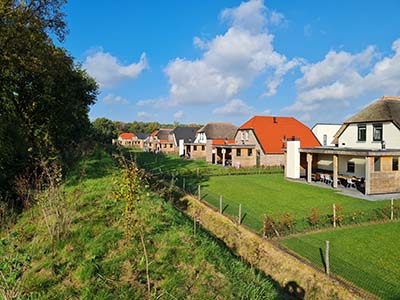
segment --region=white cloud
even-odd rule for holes
[[[100,50],[87,56],[85,61],[83,64],[83,68],[87,70],[88,74],[95,78],[96,80],[102,88],[106,87],[110,87],[124,80],[131,79],[136,79],[144,69],[145,70],[148,66],[147,60],[145,52],[141,56],[139,62],[126,65],[121,64],[116,57],[107,52],[103,52],[103,50]]]
[[[283,109],[283,111],[291,113],[303,113],[312,115],[323,109],[326,111],[329,108],[330,113],[338,112],[344,108],[349,107],[350,100],[359,97],[370,94],[379,93],[388,95],[400,93],[400,39],[393,42],[392,47],[393,53],[383,58],[379,56],[376,50],[372,45],[359,53],[353,54],[344,51],[336,52],[330,50],[322,61],[312,64],[304,65],[301,69],[303,76],[295,82],[298,90],[298,100],[293,104]]]
[[[263,111],[262,114],[265,115],[269,115],[273,112],[272,111],[271,109],[267,109]]]
[[[139,118],[144,119],[153,119],[157,117],[157,114],[147,113],[149,112],[140,111],[142,112],[138,112],[137,115]]]
[[[175,112],[173,116],[175,120],[176,119],[182,119],[184,117],[184,113],[181,109],[180,111]]]
[[[112,94],[108,94],[103,98],[103,102],[106,104],[128,104],[128,100],[119,96],[116,96]]]
[[[166,99],[161,97],[162,98],[148,99],[144,99],[137,101],[136,105],[140,107],[149,106],[151,107],[160,109],[161,108],[168,108],[175,105]]]
[[[239,7],[224,10],[221,15],[222,19],[229,21],[231,25],[223,35],[219,35],[206,42],[195,36],[193,43],[198,47],[204,50],[202,57],[195,60],[189,60],[181,58],[177,58],[169,63],[165,70],[170,82],[170,97],[173,104],[198,104],[222,102],[232,99],[243,89],[250,86],[255,79],[262,74],[270,74],[266,80],[266,91],[263,96],[270,96],[275,94],[285,74],[300,63],[297,59],[290,61],[283,55],[275,51],[273,45],[274,36],[268,33],[266,25],[272,23],[277,23],[279,18],[282,22],[283,16],[275,11],[268,19],[267,10],[262,0],[253,0],[241,4]]]
[[[225,104],[225,105],[219,108],[214,109],[213,112],[215,114],[229,116],[245,116],[249,115],[254,114],[254,108],[248,105],[243,101],[239,99],[233,99]]]

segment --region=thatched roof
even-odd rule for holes
[[[204,132],[206,135],[207,139],[233,139],[237,130],[237,126],[231,123],[225,122],[210,122],[198,130],[197,132],[200,133]]]
[[[336,134],[333,142],[337,143],[339,137],[350,124],[355,123],[361,123],[384,122],[393,122],[396,126],[400,128],[400,96],[382,96],[381,99],[374,102],[356,114],[345,121],[342,126]]]

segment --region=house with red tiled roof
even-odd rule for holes
[[[254,116],[240,127],[237,131],[234,139],[234,143],[216,146],[219,151],[224,154],[222,165],[232,165],[236,167],[271,166],[283,166],[285,162],[285,155],[286,141],[291,140],[297,140],[301,142],[302,147],[311,147],[320,146],[319,141],[308,127],[293,117]]]
[[[130,147],[133,145],[133,140],[135,136],[135,134],[133,133],[121,133],[118,138],[117,141],[118,144],[123,146]]]
[[[158,151],[166,153],[171,153],[175,152],[174,142],[171,134],[172,130],[173,129],[168,129],[162,128],[160,129],[155,130],[145,139],[144,143],[144,147],[145,151]]]

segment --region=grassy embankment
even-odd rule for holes
[[[60,197],[63,197],[62,213],[65,227],[61,235],[52,242],[43,212],[44,207],[38,204],[23,213],[18,222],[9,230],[1,232],[0,249],[0,299],[6,293],[18,295],[23,299],[79,299],[146,299],[146,272],[142,248],[139,239],[126,239],[123,219],[124,213],[124,203],[116,201],[113,196],[113,178],[119,179],[121,173],[109,156],[101,151],[97,151],[92,155],[79,163],[61,188]],[[145,238],[149,260],[149,271],[152,299],[276,299],[279,292],[268,278],[251,269],[237,258],[227,249],[202,230],[193,236],[192,222],[155,194],[149,191],[146,216],[151,222],[145,233]],[[49,222],[56,220],[47,215]]]

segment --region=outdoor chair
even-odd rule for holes
[[[323,174],[320,175],[320,180],[321,182],[325,182],[325,175]]]
[[[326,175],[325,178],[325,183],[329,184],[333,184],[331,183],[333,182],[330,175]]]
[[[348,178],[347,181],[347,185],[345,186],[349,188],[350,187],[354,187],[355,189],[356,186],[354,182],[353,182],[351,178]]]

